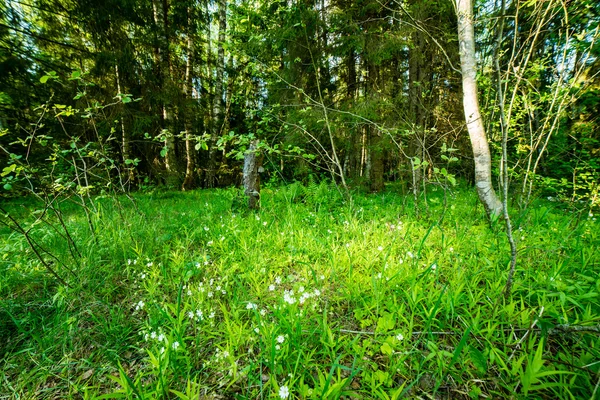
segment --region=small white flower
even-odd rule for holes
[[[324,275],[320,275],[320,279],[323,280],[325,280],[325,276]]]
[[[165,338],[164,334],[161,333],[158,337],[158,341],[161,342],[165,340]]]
[[[278,277],[275,278],[275,283],[279,285],[280,283],[281,285],[282,279],[282,278],[278,276]]]
[[[254,303],[250,302],[246,305],[246,309],[250,310],[251,309],[257,309],[257,305]]]
[[[196,310],[196,315],[199,320],[203,320],[203,312],[200,310]]]
[[[399,264],[403,264],[404,260],[403,262],[403,259],[400,258],[399,260]]]
[[[156,339],[157,336],[156,332],[152,331],[154,332],[151,332],[150,336],[152,339]]]
[[[163,354],[165,351],[165,347],[161,347],[160,352],[160,354]]]
[[[454,248],[452,247],[450,247],[449,250],[450,252],[454,252]]]
[[[212,246],[213,245],[213,241],[211,239],[208,243],[207,241],[207,246]]]
[[[409,251],[406,253],[409,258],[414,258],[414,256],[412,252]]]
[[[128,265],[131,265],[132,264],[132,260],[130,259],[128,259],[127,262]]]
[[[377,250],[378,248],[378,251],[382,251],[383,249],[383,247],[382,246],[378,246]]]
[[[267,221],[263,222],[263,226],[267,226],[267,222],[265,222]]]
[[[268,291],[274,291],[275,289],[275,285],[273,285],[271,284],[268,289],[270,290]]]
[[[288,398],[290,393],[288,387],[284,385],[285,386],[281,386],[279,390],[279,397],[282,399],[286,399]]]
[[[173,350],[177,350],[178,349],[180,345],[179,342],[175,341],[172,345]]]
[[[147,265],[147,267],[152,267],[153,266],[153,262],[149,262],[145,265]]]
[[[260,216],[258,215],[255,216],[255,217],[258,222],[260,220]]]
[[[280,350],[281,349],[280,345],[276,345],[275,348],[276,350]]]
[[[209,314],[209,318],[212,319],[215,317],[215,313],[214,311]]]
[[[222,352],[222,357],[224,358],[228,358],[230,354],[227,350],[226,350]]]
[[[267,312],[267,310],[265,309],[261,309],[260,311],[260,315],[263,316],[265,316]]]
[[[276,339],[279,344],[284,343],[285,339],[286,338],[282,335],[279,335]]]
[[[314,293],[314,296],[318,296],[317,297],[321,295],[321,294],[320,290],[316,289],[315,289],[313,293]]]
[[[400,341],[404,340],[404,337],[402,333],[398,333],[400,334],[396,335],[396,340]]]
[[[254,327],[254,332],[257,334],[259,334],[260,331],[258,327],[256,327],[255,329]]]
[[[297,301],[296,300],[293,296],[293,291],[288,291],[287,289],[284,293],[284,301],[289,304],[293,304]]]
[[[190,311],[189,310],[188,315],[187,313],[189,319],[194,319],[195,317],[195,316],[194,312]]]
[[[208,295],[209,298],[212,298],[213,296],[213,292],[211,291],[209,291],[207,295]]]
[[[431,269],[434,270],[438,269],[437,268],[437,264],[433,263],[435,264],[431,265]]]
[[[145,303],[142,301],[140,301],[136,304],[135,309],[136,310],[140,310],[144,308]]]
[[[205,225],[204,229],[205,231],[209,231],[209,227],[206,227]]]

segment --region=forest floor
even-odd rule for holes
[[[138,193],[129,199],[98,198],[89,218],[94,235],[81,208],[65,205],[64,222],[77,248],[71,247],[53,217],[32,227],[31,235],[49,254],[42,255],[71,287],[62,285],[44,269],[20,234],[0,228],[0,398],[39,399],[71,398],[292,399],[506,398],[592,398],[600,395],[600,289],[599,224],[588,210],[574,210],[565,205],[540,199],[525,211],[512,210],[519,253],[512,297],[503,297],[509,262],[509,248],[501,223],[490,227],[472,189],[456,189],[452,194],[431,188],[417,218],[412,200],[391,190],[377,195],[356,194],[347,202],[330,185],[294,185],[262,191],[262,210],[244,213],[237,189]],[[19,199],[4,204],[27,227],[39,205]]]

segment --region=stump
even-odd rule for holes
[[[245,195],[248,196],[248,205],[249,209],[255,210],[260,208],[260,183],[259,170],[261,169],[262,159],[260,152],[257,148],[258,144],[258,140],[255,140],[250,143],[249,147],[244,156],[243,181]]]

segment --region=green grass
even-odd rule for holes
[[[49,226],[41,224],[33,230],[36,239],[75,271],[77,279],[60,270],[72,287],[60,287],[33,256],[22,237],[3,228],[0,233],[0,398],[40,399],[61,398],[279,398],[288,388],[289,398],[308,399],[335,398],[376,399],[419,398],[592,398],[600,376],[600,334],[592,330],[572,330],[573,326],[598,327],[599,321],[600,264],[598,223],[586,213],[558,210],[556,203],[540,202],[514,217],[519,254],[513,297],[502,297],[509,261],[508,245],[501,226],[489,227],[472,189],[462,189],[450,196],[444,213],[442,190],[429,193],[428,214],[421,203],[421,218],[415,218],[411,200],[391,191],[377,195],[355,195],[352,203],[342,201],[335,189],[324,184],[307,187],[296,184],[280,189],[263,189],[262,210],[252,214],[237,208],[235,189],[188,192],[158,192],[135,195],[136,206],[123,199],[121,212],[111,199],[97,199],[98,213],[93,215],[95,236],[91,235],[84,217],[75,206],[65,207],[66,220],[82,258],[71,258],[66,242]],[[36,204],[8,204],[26,221]]]

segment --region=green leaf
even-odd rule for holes
[[[382,353],[382,354],[387,355],[389,356],[393,354],[393,350],[391,346],[386,342],[381,346],[381,348],[380,349]]]
[[[483,353],[476,348],[471,346],[469,350],[469,352],[470,358],[474,366],[483,374],[487,372],[487,359]]]
[[[13,172],[16,168],[16,164],[12,164],[11,166],[5,167],[0,175],[1,176],[3,177]]]
[[[169,150],[165,147],[163,147],[160,152],[160,156],[164,158],[166,155],[168,151]]]
[[[44,75],[46,76],[42,76],[40,79],[40,81],[43,85],[44,84],[48,81],[48,79],[51,77],[47,75]]]
[[[72,72],[70,80],[71,79],[77,79],[81,77],[81,72],[77,70]]]
[[[9,183],[7,183],[3,185],[3,188],[8,191],[12,189],[12,185]]]

